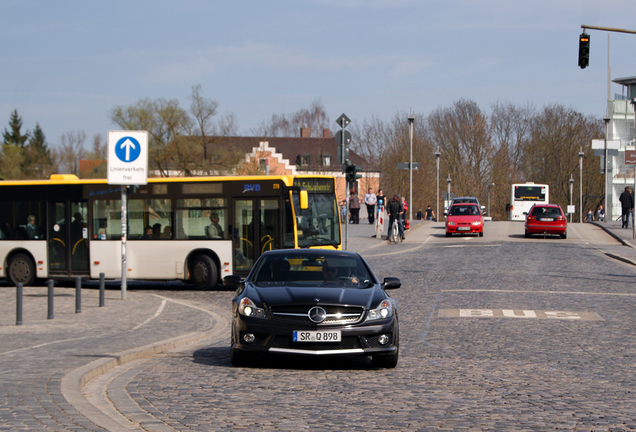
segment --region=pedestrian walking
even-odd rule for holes
[[[360,204],[359,197],[356,191],[353,188],[350,192],[349,203],[349,208],[351,219],[351,224],[359,224],[359,218]]]
[[[594,220],[594,214],[591,208],[589,208],[587,213],[586,216],[586,222],[593,222]]]
[[[622,228],[629,228],[629,214],[633,211],[634,205],[634,201],[632,193],[630,188],[626,186],[623,193],[620,194],[619,201],[621,202],[622,214]],[[632,223],[634,222],[632,217]]]
[[[428,205],[426,210],[425,212],[425,216],[426,220],[432,221],[436,217],[435,214],[430,205]]]
[[[374,224],[375,207],[377,202],[377,197],[373,192],[373,188],[368,188],[367,194],[365,194],[364,199],[367,209],[369,224]]]
[[[600,205],[598,210],[597,213],[597,221],[604,222],[605,212],[603,205]]]

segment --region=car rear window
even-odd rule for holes
[[[553,207],[535,207],[532,213],[532,216],[538,217],[542,217],[557,218],[561,216],[562,216],[561,210],[559,208]]]

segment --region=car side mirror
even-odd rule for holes
[[[385,290],[397,289],[401,287],[401,282],[399,278],[393,277],[386,277],[381,287]]]
[[[226,287],[234,289],[238,289],[243,283],[242,279],[241,281],[241,276],[237,275],[229,275],[223,278],[223,285]]]

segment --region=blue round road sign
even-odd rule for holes
[[[118,159],[122,161],[127,163],[135,161],[140,155],[141,151],[141,146],[138,141],[135,137],[126,136],[117,141],[115,148],[115,153]]]

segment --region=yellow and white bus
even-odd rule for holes
[[[330,176],[251,176],[151,178],[146,185],[127,187],[126,279],[149,280],[182,280],[191,282],[199,289],[214,288],[226,274],[248,274],[256,259],[266,250],[309,247],[341,249],[341,228],[335,189],[335,179]],[[121,249],[122,238],[121,207],[121,186],[109,185],[106,180],[80,179],[73,175],[53,175],[47,180],[0,181],[0,260],[2,275],[12,284],[32,285],[37,279],[71,280],[79,276],[85,279],[98,279],[101,272],[108,279],[120,279],[122,270]]]

